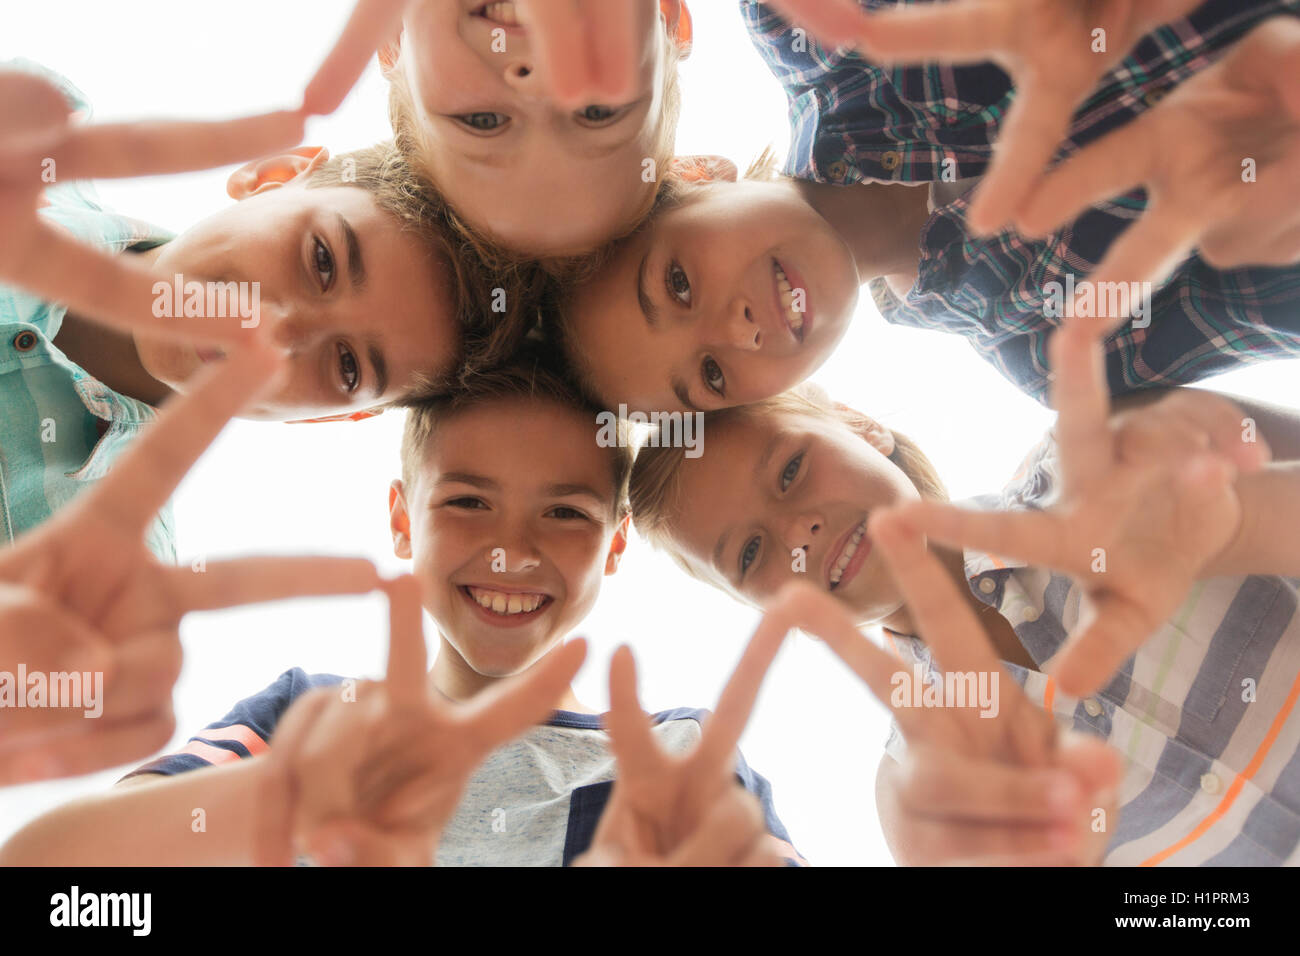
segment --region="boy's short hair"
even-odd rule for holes
[[[538,341],[530,340],[509,361],[490,368],[479,368],[465,374],[456,387],[408,404],[401,448],[402,480],[410,487],[422,468],[429,445],[439,425],[457,414],[496,400],[519,399],[548,401],[591,416],[593,445],[596,441],[600,410],[578,391],[566,374],[558,353]],[[625,423],[616,422],[618,441],[604,450],[610,455],[613,495],[611,503],[613,517],[617,520],[627,513],[627,489],[633,462],[633,454]]]

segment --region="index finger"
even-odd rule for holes
[[[858,37],[873,58],[881,61],[908,62],[978,63],[1014,49],[1019,45],[1021,24],[1019,12],[1012,3],[968,1],[963,3],[949,3],[887,10],[866,16]]]
[[[729,767],[734,760],[737,745],[751,714],[763,681],[790,628],[789,618],[780,610],[764,615],[721,694],[716,709],[704,728],[699,746],[698,759],[707,766]]]
[[[1051,401],[1058,414],[1055,428],[1065,486],[1070,489],[1087,487],[1106,474],[1113,464],[1114,452],[1109,422],[1110,402],[1102,341],[1098,333],[1071,319],[1055,331],[1049,344],[1053,376],[1050,388]]]
[[[52,152],[53,168],[60,181],[90,178],[116,178],[154,176],[220,167],[272,154],[300,143],[304,132],[304,114],[295,111],[279,111],[227,120],[207,121],[156,121],[72,126],[62,144]],[[42,174],[41,166],[33,167],[32,177]]]
[[[854,0],[770,0],[766,5],[778,11],[792,26],[804,28],[825,46],[832,49],[854,42],[866,31],[869,19]]]
[[[303,110],[312,114],[328,114],[335,110],[355,85],[377,49],[391,40],[400,28],[406,0],[359,0],[342,33],[310,82],[304,95]]]
[[[418,581],[410,574],[383,583],[383,589],[389,598],[390,632],[389,649],[386,676],[386,686],[391,704],[396,708],[417,708],[428,699],[427,682],[427,652],[423,630],[423,612]]]
[[[611,660],[610,671],[610,707],[604,721],[605,727],[611,739],[611,748],[618,762],[620,776],[653,780],[658,774],[663,763],[663,752],[653,736],[650,722],[639,702],[635,661],[631,649],[624,645],[617,649]]]
[[[88,512],[106,519],[128,533],[142,534],[197,459],[229,421],[254,396],[259,393],[281,366],[280,356],[259,344],[235,353],[206,373],[192,393],[170,400],[158,418],[123,455],[98,485],[72,504],[68,514],[75,515]]]
[[[249,341],[257,332],[235,309],[229,317],[209,317],[200,321],[178,322],[176,318],[155,316],[152,305],[158,301],[157,283],[162,282],[170,289],[172,283],[170,275],[164,280],[128,256],[115,255],[80,242],[69,233],[40,217],[31,226],[31,234],[19,259],[0,269],[2,278],[49,301],[58,302],[74,313],[127,332],[145,332],[175,340],[230,344]]]
[[[993,753],[1008,736],[1019,760],[1041,764],[1046,758],[1055,731],[1050,718],[1040,710],[1027,711],[1023,705],[1028,702],[1016,682],[1010,678],[974,614],[936,559],[929,553],[924,539],[902,521],[887,516],[872,519],[869,533],[879,543],[909,611],[925,641],[932,648],[943,671],[976,675],[989,674],[997,713],[988,719],[971,707],[952,707],[954,719],[965,729],[970,743],[982,742],[986,753]]]
[[[586,36],[579,6],[571,0],[528,0],[520,8],[521,19],[533,34],[540,68],[551,96],[562,105],[572,106],[591,93],[594,83],[594,62],[588,49],[591,39]]]

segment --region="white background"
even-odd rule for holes
[[[63,72],[89,96],[97,119],[229,116],[292,105],[347,16],[353,0],[228,0],[218,5],[158,0],[4,3],[0,23],[0,57],[24,56]],[[174,501],[181,560],[256,553],[360,554],[397,573],[405,563],[392,556],[387,526],[386,487],[398,473],[399,414],[374,421],[326,425],[232,424],[184,482]],[[778,810],[799,850],[814,864],[891,863],[875,817],[873,780],[888,724],[884,711],[822,645],[796,635],[781,652],[742,744],[748,761],[773,782]],[[1048,412],[1010,386],[957,337],[889,327],[864,294],[858,317],[836,354],[815,378],[834,396],[913,436],[929,452],[956,498],[997,489],[1052,419]],[[593,641],[593,653],[576,684],[581,700],[603,710],[608,657],[620,642],[631,644],[641,666],[643,703],[649,710],[712,705],[754,622],[753,613],[683,575],[667,558],[636,540],[581,631]],[[194,616],[183,624],[186,665],[175,694],[178,731],[171,749],[291,666],[346,675],[379,675],[386,647],[384,608],[377,597],[297,602]],[[695,55],[681,66],[685,105],[678,142],[679,153],[723,153],[744,166],[769,144],[784,156],[786,138],[784,93],[751,47],[733,2],[695,0]],[[178,232],[224,206],[227,169],[174,177],[99,184],[101,196],[114,208]],[[385,82],[373,68],[337,114],[310,123],[307,141],[341,151],[386,138]],[[128,767],[72,780],[0,791],[0,841],[39,813],[75,796],[102,791]],[[1300,361],[1235,372],[1215,384],[1238,393],[1295,404]]]

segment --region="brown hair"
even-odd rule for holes
[[[566,376],[559,355],[542,343],[530,340],[508,362],[489,368],[480,368],[464,375],[456,387],[409,404],[401,446],[402,479],[409,486],[419,474],[430,441],[439,426],[460,412],[500,399],[520,399],[548,401],[592,416],[593,442],[596,438],[599,409],[580,395]],[[609,448],[614,495],[611,502],[613,517],[617,520],[627,513],[627,488],[633,464],[633,453],[624,422],[616,422],[618,442]]]
[[[683,449],[643,446],[637,453],[629,484],[630,505],[637,531],[657,548],[668,551],[686,572],[698,577],[695,571],[677,550],[671,530],[677,507]],[[705,419],[706,426],[745,416],[796,414],[841,424],[859,434],[875,423],[868,417],[846,406],[832,402],[822,389],[810,383],[804,383],[780,395],[756,403],[710,412]],[[896,448],[888,458],[906,475],[924,499],[947,500],[948,494],[933,464],[913,440],[897,432],[892,432]]]

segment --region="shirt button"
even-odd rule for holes
[[[1200,777],[1200,784],[1203,791],[1211,794],[1218,793],[1221,788],[1221,782],[1218,776],[1213,773],[1206,773]]]
[[[24,330],[15,335],[12,344],[15,349],[20,352],[27,352],[32,350],[36,345],[38,340],[36,334],[28,330]]]
[[[902,153],[895,151],[890,151],[884,153],[881,157],[881,164],[884,169],[891,172],[895,170],[901,165],[902,159]]]
[[[978,585],[981,592],[985,594],[992,594],[996,588],[996,582],[990,577],[982,577]]]
[[[1162,90],[1152,90],[1144,95],[1143,102],[1149,107],[1153,107],[1166,97],[1168,91]]]
[[[1040,611],[1036,608],[1031,606],[1025,608],[1022,613],[1022,621],[1031,623],[1037,620],[1040,616]]]
[[[1084,701],[1084,709],[1089,716],[1096,717],[1100,716],[1103,711],[1102,705],[1094,698],[1089,698]]]
[[[844,182],[848,174],[848,164],[842,160],[837,160],[828,165],[827,171],[831,180],[837,182]]]

